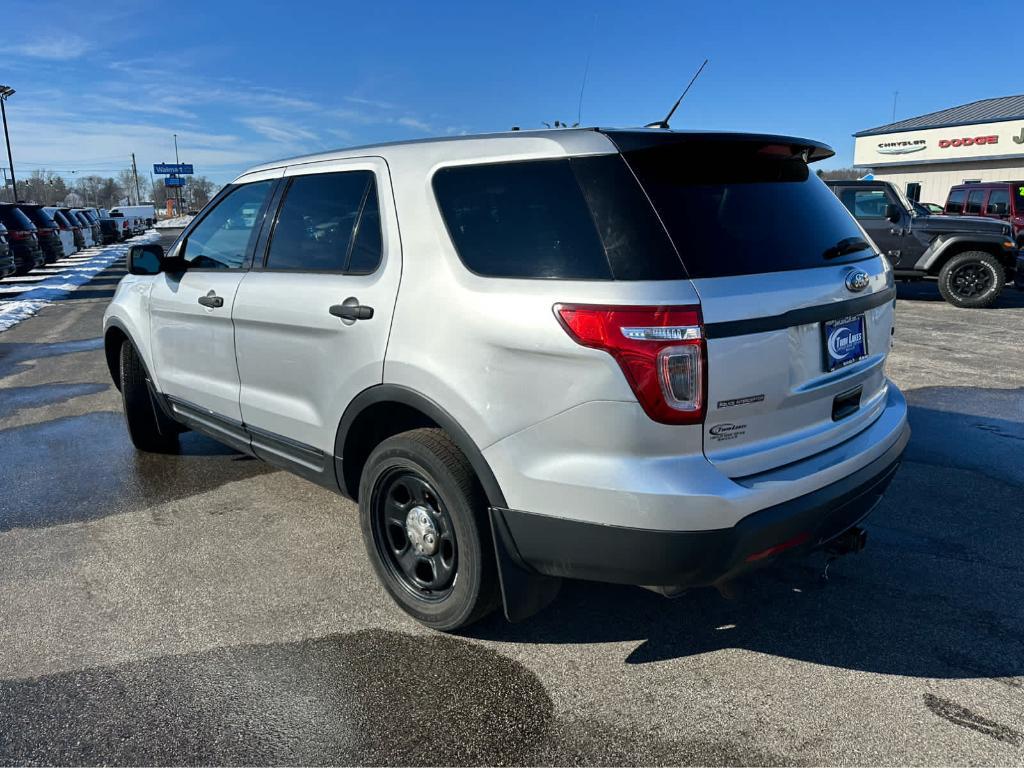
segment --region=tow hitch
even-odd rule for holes
[[[867,531],[857,525],[846,531],[827,544],[825,548],[827,558],[821,579],[827,581],[829,577],[829,569],[832,563],[841,556],[859,553],[865,548],[867,540]]]

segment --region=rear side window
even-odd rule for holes
[[[1007,215],[1010,211],[1010,197],[1008,189],[993,189],[990,193],[986,209],[988,214],[993,215]]]
[[[871,247],[863,238],[862,231],[843,204],[789,147],[766,145],[757,142],[717,141],[682,141],[623,153],[655,206],[691,278],[710,278],[811,268],[863,259],[872,255]]]
[[[964,213],[977,215],[982,213],[983,204],[988,190],[973,190],[968,194],[967,201],[964,209]]]
[[[441,169],[434,175],[433,184],[439,207],[460,258],[468,269],[484,277],[607,280],[681,279],[686,275],[661,225],[619,155],[462,166]]]
[[[355,171],[297,176],[293,178],[286,192],[272,237],[266,265],[267,269],[322,272],[343,272],[365,274],[375,271],[381,260],[382,244],[376,184],[373,171]]]
[[[859,219],[884,219],[886,210],[889,200],[885,191],[881,189],[849,188],[844,188],[839,191],[841,201],[847,209]]]
[[[950,214],[962,214],[967,195],[966,190],[959,189],[951,191],[945,207],[945,213]]]

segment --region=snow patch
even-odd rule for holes
[[[72,266],[36,283],[27,285],[0,281],[0,292],[20,292],[21,296],[15,300],[0,301],[0,332],[5,331],[82,286],[119,259],[124,259],[131,245],[155,242],[159,239],[159,234],[152,233],[134,238],[127,242],[100,248],[92,248],[80,253],[87,254]]]

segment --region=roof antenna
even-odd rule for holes
[[[669,129],[669,122],[671,118],[683,99],[709,62],[706,58],[691,80],[684,91],[663,120],[645,125],[646,128]]]

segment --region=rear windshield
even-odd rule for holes
[[[625,152],[624,156],[654,204],[691,278],[708,278],[811,268],[865,259],[873,254],[858,225],[836,196],[810,170],[802,159],[793,157],[787,148],[732,142],[679,143]]]
[[[82,216],[91,224],[96,223],[96,218],[88,211],[81,211],[80,214]]]
[[[10,206],[0,206],[0,219],[7,228],[11,230],[34,230],[35,226],[32,222],[19,208]]]
[[[34,224],[39,228],[47,228],[52,229],[57,228],[57,224],[49,214],[41,208],[28,208],[22,210]]]
[[[686,278],[685,271],[665,232],[620,155],[446,167],[435,173],[433,184],[438,203],[454,245],[465,266],[476,274],[488,277],[595,280],[657,280]]]
[[[68,228],[72,225],[68,221],[66,217],[59,211],[53,211],[52,217],[58,225],[62,228]]]

